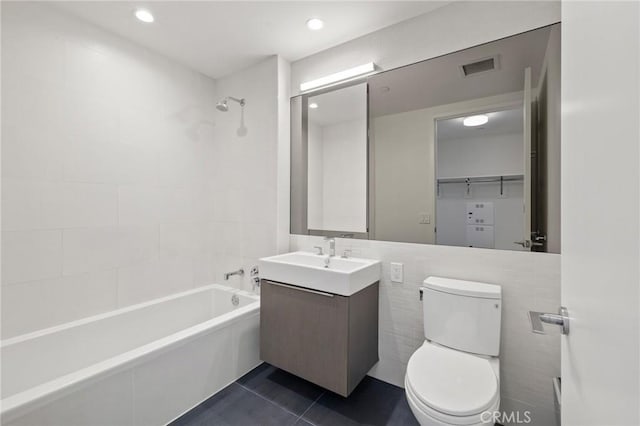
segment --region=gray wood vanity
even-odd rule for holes
[[[378,360],[378,281],[349,296],[334,294],[270,280],[261,279],[261,290],[260,347],[261,359],[275,366],[343,396],[348,396]]]

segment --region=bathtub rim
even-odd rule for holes
[[[259,296],[253,293],[231,287],[218,284],[210,284],[142,302],[75,320],[56,325],[42,329],[0,340],[0,349],[29,340],[69,329],[100,320],[105,319],[151,306],[171,300],[214,289],[221,290],[259,300]]]
[[[14,337],[1,342],[0,347],[2,348],[32,339],[104,319],[190,295],[211,290],[221,290],[228,293],[247,297],[253,301],[247,305],[210,319],[91,365],[38,385],[0,400],[0,421],[4,423],[74,392],[78,387],[87,386],[140,364],[150,355],[158,356],[207,334],[211,333],[249,317],[259,315],[260,299],[258,295],[242,290],[217,284],[210,284],[189,290],[100,314]]]

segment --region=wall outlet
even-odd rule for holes
[[[419,224],[430,224],[431,220],[430,214],[422,213],[419,215]]]
[[[391,280],[392,282],[401,283],[403,282],[403,264],[401,263],[392,262],[391,264],[390,262],[390,272]]]

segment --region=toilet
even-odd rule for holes
[[[499,409],[500,401],[499,353],[501,316],[501,287],[496,285],[437,277],[430,277],[425,280],[421,289],[423,305],[425,342],[409,359],[405,380],[405,391],[410,408],[421,426],[474,425],[493,424],[492,413]]]

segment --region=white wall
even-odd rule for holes
[[[562,340],[562,416],[564,426],[607,425],[640,425],[640,198],[640,4],[636,2],[599,2],[563,2],[562,62],[562,302],[568,309],[571,320],[570,334]],[[605,223],[594,237],[593,223]]]
[[[434,202],[434,158],[435,154],[433,137],[434,131],[434,122],[429,113],[430,109],[422,109],[396,114],[392,114],[374,118],[371,124],[371,139],[373,162],[373,192],[375,196],[373,204],[373,218],[371,226],[372,238],[378,240],[398,240],[419,243],[435,243],[434,224],[435,209]],[[421,224],[419,218],[425,214],[430,215],[432,219],[430,224]]]
[[[367,199],[367,153],[366,118],[332,124],[322,125],[310,122],[308,128],[307,205],[307,221],[309,229],[366,233],[367,229],[366,207]]]
[[[2,3],[2,332],[4,338],[217,281],[224,271],[255,263],[256,257],[276,252],[277,57],[219,82],[219,91],[215,81],[127,41],[38,3]],[[215,102],[223,95],[247,96],[245,122],[249,132],[243,139],[236,136],[240,110],[236,104],[225,115],[214,110]],[[240,286],[239,278],[229,283]]]
[[[277,60],[277,108],[278,112],[277,133],[277,207],[277,220],[276,224],[277,240],[277,247],[278,253],[285,253],[288,249],[289,245],[291,193],[290,182],[291,149],[290,144],[290,63],[278,55]]]
[[[367,134],[366,119],[338,123],[322,127],[323,169],[322,181],[323,196],[322,209],[323,229],[354,232],[366,232],[367,228],[366,208],[367,200]]]
[[[300,82],[308,81],[372,61],[383,71],[459,50],[551,24],[560,21],[560,1],[528,1],[460,1],[437,9],[431,12],[380,30],[291,63],[291,96],[298,95]]]
[[[437,174],[439,178],[475,177],[523,174],[523,137],[522,133],[478,137],[470,137],[462,139],[438,140],[437,149]]]
[[[527,310],[555,311],[559,303],[559,255],[372,241],[346,241],[338,238],[338,251],[349,244],[361,256],[377,258],[383,261],[384,276],[380,292],[380,362],[370,374],[401,386],[408,358],[422,341],[422,316],[416,290],[426,275],[436,275],[481,280],[501,284],[504,290],[504,319],[501,358],[501,378],[502,408],[506,410],[519,409],[533,411],[533,425],[553,425],[554,407],[550,389],[552,377],[559,375],[559,337],[555,335],[536,335],[531,333],[526,314]],[[434,12],[388,28],[292,63],[291,88],[297,94],[298,83],[373,60],[383,69],[387,69],[458,50],[560,21],[559,2],[461,2],[442,7]],[[391,261],[405,262],[405,284],[392,284],[388,277],[388,266]],[[292,236],[290,249],[306,249],[322,243],[318,237]]]

